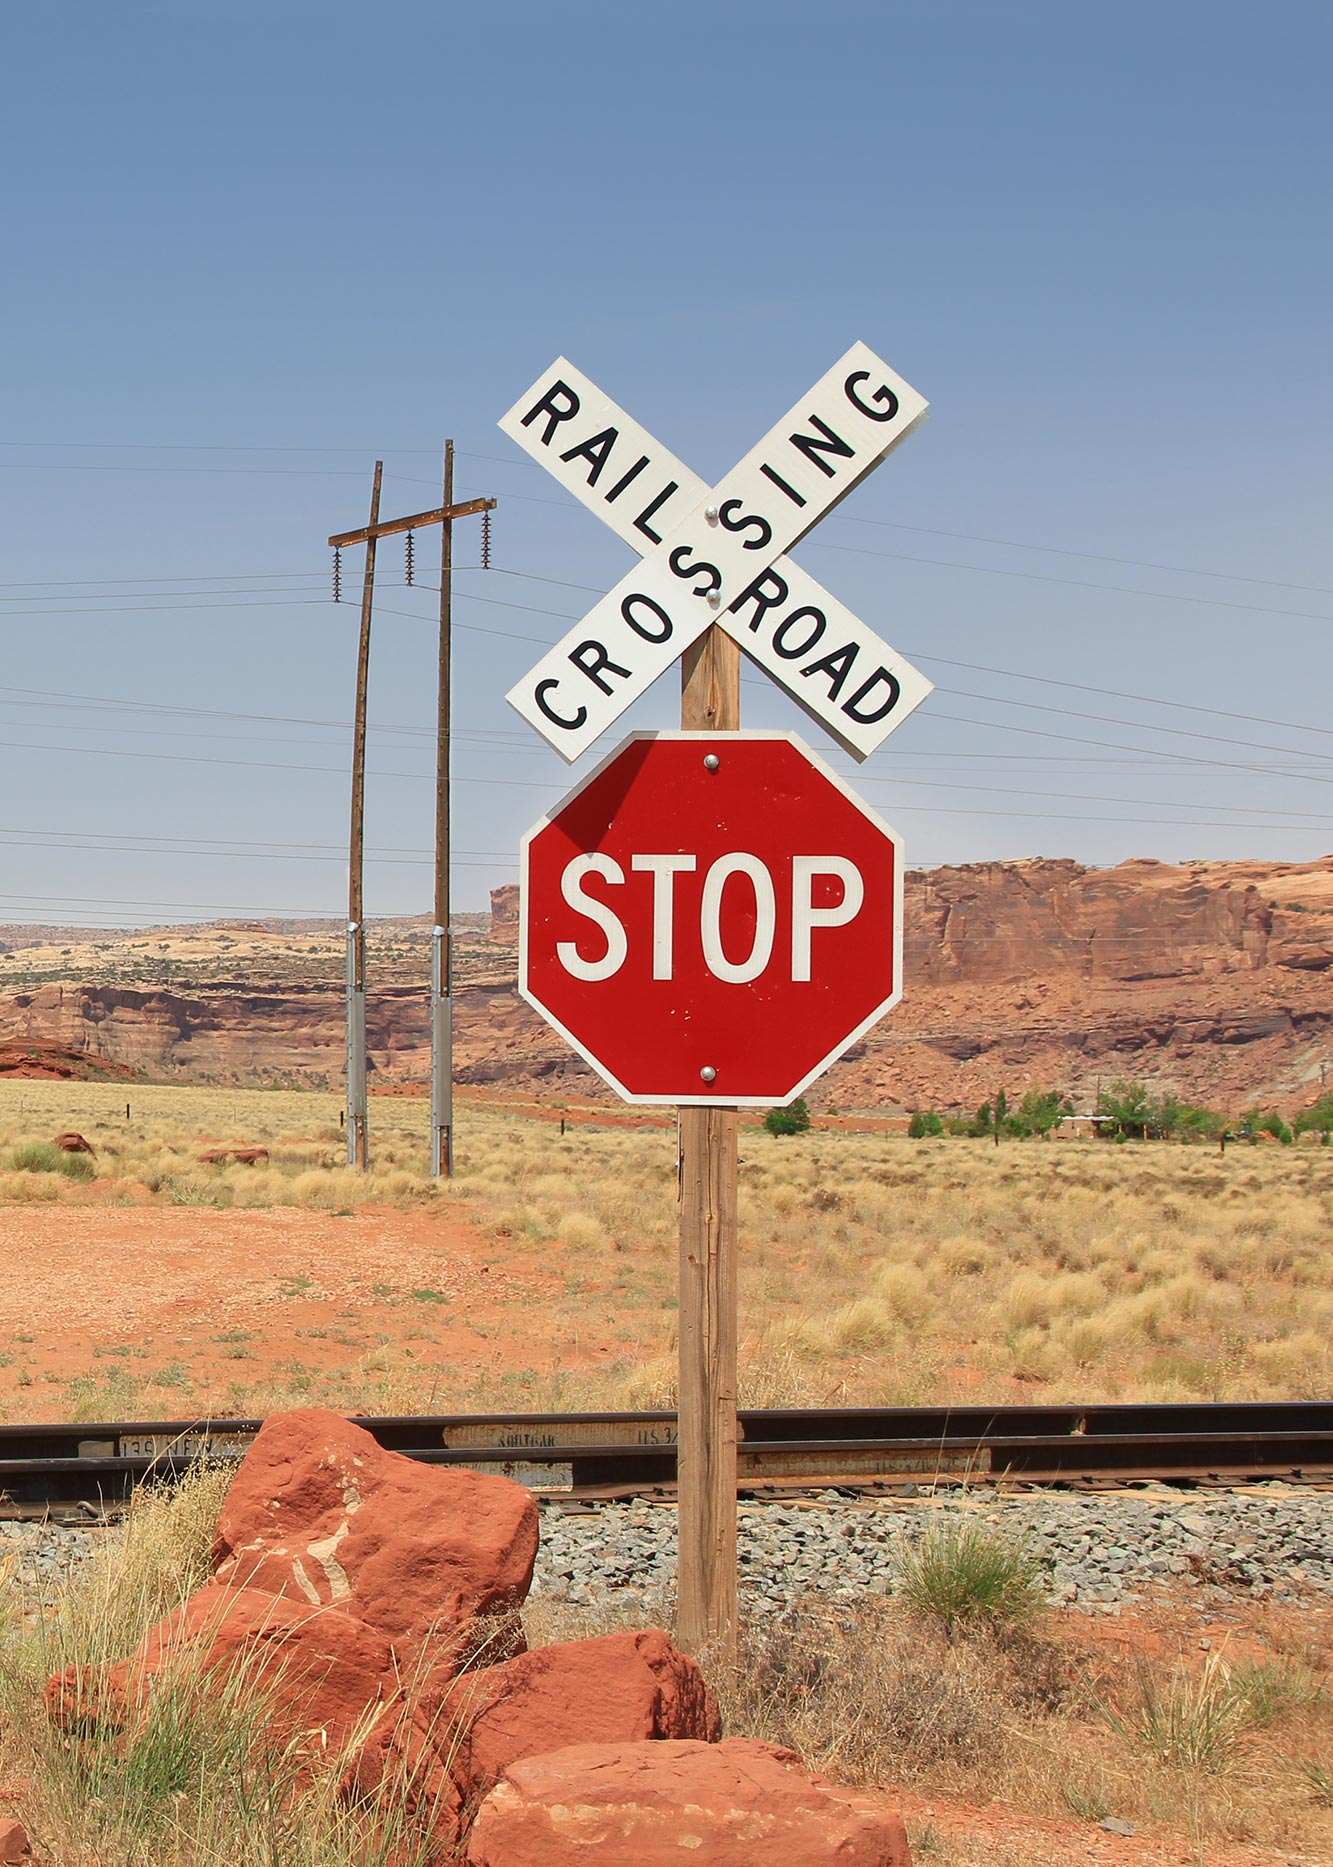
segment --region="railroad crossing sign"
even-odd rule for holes
[[[858,342],[724,479],[711,489],[561,357],[504,416],[498,425],[646,560],[619,583],[506,697],[567,760],[577,758],[712,622],[717,622],[855,757],[865,758],[931,691],[931,682],[783,554],[922,422],[927,402],[866,347]]]
[[[629,1102],[764,1106],[790,1101],[900,998],[902,862],[897,835],[792,734],[636,733],[596,769],[523,839],[520,991]]]

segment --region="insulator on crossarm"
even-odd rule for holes
[[[410,530],[406,533],[405,550],[405,580],[407,585],[411,586],[414,582],[414,533]]]
[[[487,571],[490,567],[491,535],[491,513],[489,508],[483,510],[482,515],[481,554],[481,568]]]
[[[341,552],[339,547],[335,547],[333,555],[332,588],[332,600],[336,603],[341,602]]]

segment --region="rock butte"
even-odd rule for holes
[[[816,1106],[976,1106],[1004,1079],[1012,1087],[1053,1085],[1087,1095],[1098,1076],[1139,1076],[1196,1100],[1234,1107],[1253,1099],[1298,1108],[1315,1096],[1333,1032],[1327,973],[1333,965],[1333,855],[1311,863],[1129,861],[1107,870],[1046,858],[907,872],[905,891],[905,1002],[816,1087]],[[339,1081],[344,1043],[339,924],[274,924],[100,935],[93,945],[83,931],[0,929],[0,1064],[64,1073],[73,1057],[96,1069],[124,1067],[177,1079]],[[494,890],[491,917],[461,916],[455,1023],[458,1079],[465,1084],[578,1096],[611,1095],[520,999],[515,986],[517,889]],[[422,918],[372,929],[369,1052],[380,1085],[424,1082],[429,1068],[426,999],[428,923]]]

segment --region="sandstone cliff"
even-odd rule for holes
[[[811,1100],[840,1107],[973,1106],[1003,1085],[1012,1093],[1038,1084],[1089,1096],[1099,1076],[1138,1075],[1192,1098],[1232,1107],[1254,1100],[1297,1106],[1313,1097],[1333,1059],[1333,856],[1310,864],[1129,862],[1103,871],[1062,860],[1029,860],[908,872],[905,888],[905,1002],[824,1079]],[[46,947],[24,950],[10,928],[6,972],[32,985],[0,997],[0,1044],[47,1045],[148,1073],[179,1078],[341,1083],[344,1015],[337,927],[153,930],[160,938],[99,935],[97,946],[57,946],[60,930],[42,930]],[[460,1081],[597,1095],[600,1082],[521,1001],[515,989],[517,890],[495,890],[491,922],[457,927],[456,1060]],[[398,922],[371,939],[370,1059],[383,1082],[422,1080],[427,1072],[426,923]],[[126,951],[144,954],[134,983],[126,983]]]

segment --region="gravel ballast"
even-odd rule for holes
[[[812,1592],[845,1602],[894,1591],[899,1549],[940,1512],[964,1514],[1021,1541],[1043,1576],[1050,1601],[1091,1613],[1111,1613],[1166,1589],[1191,1590],[1210,1603],[1241,1597],[1289,1602],[1333,1597],[1333,1494],[1275,1482],[1230,1492],[1173,1491],[1162,1487],[1106,1494],[1053,1491],[1007,1494],[983,1488],[931,1497],[896,1496],[870,1502],[828,1493],[811,1502],[742,1504],[738,1521],[741,1611],[762,1617]],[[570,1512],[557,1503],[543,1507],[533,1595],[581,1606],[661,1597],[675,1586],[676,1510],[663,1505],[635,1502]],[[104,1543],[113,1530],[0,1521],[0,1562],[24,1590],[48,1591]]]
[[[1193,1590],[1211,1602],[1243,1597],[1291,1602],[1313,1595],[1333,1596],[1333,1494],[1273,1483],[1237,1492],[1184,1492],[1156,1489],[1110,1495],[1067,1492],[1003,1494],[985,1489],[931,1499],[894,1497],[869,1504],[826,1493],[815,1505],[781,1504],[741,1505],[739,1528],[740,1601],[743,1614],[768,1614],[811,1592],[847,1602],[894,1589],[898,1550],[940,1512],[964,1513],[1021,1541],[1043,1575],[1050,1601],[1092,1613],[1111,1613],[1169,1587]],[[587,1606],[606,1596],[657,1595],[675,1584],[676,1522],[674,1509],[634,1502],[577,1515],[546,1508],[532,1593]]]

